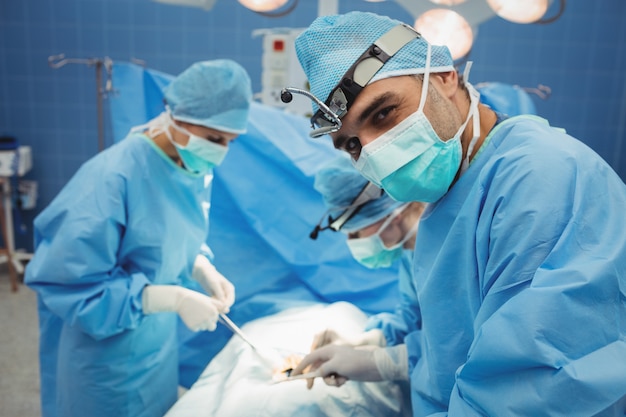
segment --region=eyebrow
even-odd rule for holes
[[[363,123],[375,110],[379,108],[395,96],[395,93],[391,92],[384,92],[373,99],[371,103],[361,112],[357,119],[359,125]],[[340,134],[335,138],[333,140],[334,147],[337,149],[341,149],[343,145],[349,138],[347,135]]]
[[[376,109],[380,107],[392,98],[395,94],[389,91],[381,94],[373,99],[372,101],[364,110],[358,117],[359,124],[363,123]]]

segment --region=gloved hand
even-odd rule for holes
[[[327,329],[315,335],[311,348],[312,351],[326,345],[330,344],[352,346],[379,346],[384,347],[386,344],[386,340],[382,331],[378,329],[373,329],[354,336],[343,336],[331,329]]]
[[[219,301],[193,290],[173,285],[148,285],[143,289],[142,296],[142,306],[144,314],[151,314],[161,312],[176,312],[190,330],[194,331],[207,330],[212,331],[216,328],[219,312],[223,309],[223,305]]]
[[[291,377],[306,372],[312,372],[316,370],[320,373],[327,385],[341,386],[349,379],[363,381],[403,380],[408,382],[408,356],[405,344],[388,347],[381,347],[367,346],[354,348],[346,346],[328,345],[314,351],[305,357],[292,372]],[[307,388],[312,388],[314,379],[307,379]]]
[[[192,278],[200,284],[209,295],[221,302],[222,307],[220,313],[228,313],[230,308],[235,300],[235,286],[229,281],[219,272],[216,269],[204,255],[201,254],[196,257],[192,273]]]
[[[381,381],[382,377],[376,365],[374,357],[374,348],[356,348],[331,344],[322,347],[307,355],[289,375],[293,376],[308,372],[317,371],[324,379],[326,385],[342,386],[348,379],[362,381]],[[314,379],[307,379],[307,387],[312,389]]]

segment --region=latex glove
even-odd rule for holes
[[[370,381],[383,381],[382,377],[376,365],[374,357],[374,348],[356,348],[345,346],[331,344],[322,347],[305,356],[302,360],[290,375],[293,376],[308,372],[318,371],[327,385],[342,386],[347,380]],[[312,389],[314,379],[307,379],[307,387]]]
[[[198,282],[204,289],[207,293],[216,299],[221,302],[222,307],[219,313],[228,313],[235,300],[235,286],[223,276],[210,262],[204,255],[198,255],[195,260],[192,272],[192,278]]]
[[[409,377],[408,372],[408,355],[405,343],[385,348],[379,348],[374,351],[374,358],[378,370],[383,380],[392,381],[402,380],[408,382]]]
[[[384,347],[386,344],[386,340],[382,331],[378,329],[373,329],[354,336],[343,336],[331,329],[327,329],[315,335],[311,346],[311,350],[314,350],[329,344],[343,345],[356,347],[357,346],[379,346]]]
[[[223,308],[222,304],[218,301],[199,292],[178,286],[172,285],[149,285],[143,288],[142,297],[142,306],[144,314],[151,314],[161,312],[176,312],[188,328],[193,331],[207,330],[212,331],[216,328],[219,313]]]

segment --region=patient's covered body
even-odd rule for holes
[[[271,357],[274,365],[263,359],[237,336],[233,336],[226,346],[210,363],[197,381],[168,412],[166,417],[198,417],[207,416],[234,417],[245,416],[290,417],[298,415],[313,416],[411,416],[407,385],[389,382],[365,382],[349,381],[340,388],[328,386],[319,378],[310,391],[306,387],[306,381],[300,380],[275,384],[276,376],[308,352],[314,335],[328,328],[332,328],[345,335],[362,333],[367,318],[365,314],[351,304],[341,302],[332,304],[315,304],[286,310],[277,314],[250,322],[241,328],[260,349],[265,357]]]

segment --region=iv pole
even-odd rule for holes
[[[112,68],[113,62],[109,57],[84,59],[66,58],[64,54],[48,56],[48,64],[51,68],[56,69],[60,68],[68,64],[83,64],[89,66],[95,66],[96,70],[96,83],[97,105],[98,139],[98,150],[101,151],[105,148],[104,133],[103,100],[109,92],[113,91],[112,82]],[[106,81],[104,89],[102,87],[102,72],[103,68],[106,72]]]

